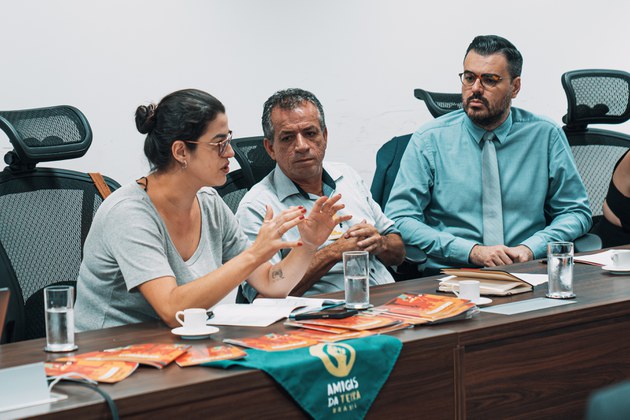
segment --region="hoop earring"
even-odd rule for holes
[[[183,161],[183,163],[181,165],[182,169],[187,169],[188,165],[187,161]]]

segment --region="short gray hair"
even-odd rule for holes
[[[271,121],[271,113],[276,106],[286,110],[296,109],[305,102],[311,103],[318,109],[320,128],[322,132],[326,129],[324,112],[321,103],[314,94],[305,90],[297,88],[291,88],[283,90],[277,91],[265,102],[262,117],[262,126],[264,135],[270,142],[274,142],[274,128]]]

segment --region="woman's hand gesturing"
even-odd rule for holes
[[[273,218],[273,211],[268,204],[266,207],[266,214],[256,239],[251,249],[257,257],[263,261],[267,261],[273,257],[278,251],[284,248],[294,248],[303,244],[299,241],[286,242],[281,239],[284,233],[295,226],[305,221],[304,214],[306,211],[302,206],[296,207],[292,207],[281,212],[277,217]]]
[[[298,226],[300,233],[302,242],[309,247],[316,248],[323,244],[330,235],[334,227],[339,223],[351,219],[353,215],[344,215],[340,216],[335,214],[346,206],[337,202],[341,199],[341,195],[337,194],[336,196],[329,198],[325,196],[320,197],[315,203],[309,215]]]

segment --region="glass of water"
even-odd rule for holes
[[[369,253],[366,251],[349,251],[343,253],[345,292],[346,307],[350,309],[364,309],[370,307],[369,298]]]
[[[552,242],[548,244],[547,260],[548,278],[548,292],[546,296],[549,298],[562,299],[574,298],[573,287],[574,246],[572,242]]]
[[[74,340],[74,286],[49,286],[44,289],[46,336],[47,343],[44,351],[55,352],[69,352],[77,349]]]

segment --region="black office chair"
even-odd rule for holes
[[[383,145],[378,151],[376,157],[376,168],[370,191],[373,198],[383,210],[388,200],[394,182],[400,166],[400,162],[402,157],[411,137],[411,133],[403,136],[395,137]],[[427,258],[426,253],[416,246],[405,245],[406,255],[405,261],[400,266],[394,267],[388,267],[388,269],[396,281],[401,281],[420,277],[422,274],[422,265],[426,262]]]
[[[419,99],[424,101],[429,111],[434,118],[437,118],[448,113],[463,108],[462,93],[439,93],[426,91],[418,88],[414,90],[414,96]]]
[[[616,131],[590,128],[589,124],[620,124],[630,119],[630,73],[622,71],[593,69],[569,71],[562,75],[562,84],[566,94],[568,103],[567,114],[563,117],[564,129],[573,153],[575,161],[588,193],[594,224],[602,218],[602,205],[607,193],[614,165],[630,146],[630,135]]]
[[[35,167],[40,162],[78,158],[85,154],[92,142],[92,131],[84,115],[78,110],[70,106],[54,106],[54,107],[13,111],[0,111],[0,127],[6,134],[13,147],[5,156],[5,161],[8,165],[0,174],[0,287],[8,287],[11,292],[6,328],[1,343],[45,336],[43,300],[43,287],[54,284],[75,284],[81,262],[83,245],[94,215],[102,200],[90,176],[85,173],[62,169]],[[120,184],[107,177],[103,178],[111,190],[118,188]]]
[[[226,182],[223,186],[215,187],[215,189],[225,202],[233,213],[236,213],[240,202],[244,196],[254,184],[250,178],[246,176],[243,169],[238,169],[229,173],[228,173]],[[244,297],[242,286],[239,285],[236,298],[236,303],[249,303],[245,296]]]
[[[626,420],[630,418],[630,381],[626,380],[597,390],[591,393],[587,401],[586,420]]]
[[[391,139],[378,150],[376,158],[376,168],[371,187],[371,193],[374,200],[383,208],[387,202],[400,165],[400,161],[412,135],[406,134]],[[462,108],[462,93],[444,93],[430,92],[419,88],[414,90],[414,96],[424,102],[433,117],[437,118],[448,113]],[[407,257],[403,265],[390,270],[397,281],[420,277],[422,273],[422,266],[427,260],[426,252],[414,246],[406,246]]]
[[[275,166],[275,161],[269,155],[264,147],[263,140],[264,136],[257,136],[253,137],[239,138],[232,140],[231,145],[235,152],[235,157],[241,168],[245,177],[253,184],[260,182],[263,178],[273,170]]]
[[[243,197],[254,184],[245,175],[242,169],[238,169],[229,173],[228,173],[226,182],[223,186],[215,187],[215,189],[233,213],[236,213],[239,204]]]
[[[275,163],[268,154],[263,144],[264,136],[256,136],[254,137],[237,138],[232,140],[231,145],[235,153],[235,157],[241,168],[231,172],[227,176],[226,183],[222,186],[215,188],[231,210],[235,214],[240,202],[249,189],[255,184],[263,179],[275,167]],[[242,286],[239,286],[236,298],[236,303],[250,303],[244,296]]]
[[[376,156],[376,169],[370,189],[372,197],[383,209],[389,198],[393,184],[396,178],[399,168],[401,159],[412,135],[411,134],[395,137],[387,142],[378,149]]]

